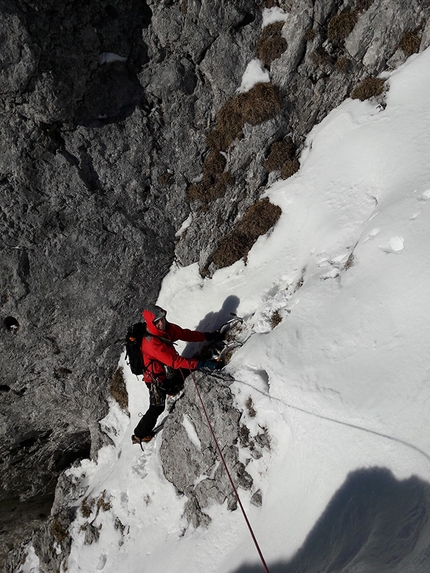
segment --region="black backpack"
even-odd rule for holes
[[[139,322],[129,327],[126,337],[126,359],[128,358],[129,365],[132,373],[136,375],[142,375],[145,369],[141,349],[142,340],[144,336],[148,334],[145,322]]]

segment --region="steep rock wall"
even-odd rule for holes
[[[183,264],[199,261],[202,271],[210,274],[216,268],[212,258],[220,241],[271,181],[279,176],[279,169],[268,170],[263,164],[273,143],[289,136],[299,151],[310,128],[343,100],[362,79],[399,66],[412,52],[426,48],[429,42],[429,2],[390,0],[280,0],[227,2],[223,0],[97,0],[91,3],[68,0],[0,0],[0,227],[0,303],[2,326],[0,342],[1,444],[1,555],[27,537],[50,512],[57,477],[66,466],[83,456],[94,455],[104,439],[96,422],[105,415],[109,381],[122,347],[116,343],[127,325],[136,319],[144,301],[154,301],[161,282],[175,257]],[[248,62],[255,56],[261,34],[262,9],[275,5],[290,13],[278,35],[283,48],[266,67],[272,83],[280,90],[281,104],[274,116],[260,123],[245,123],[239,135],[223,152],[229,177],[217,196],[203,204],[186,195],[190,185],[201,177],[209,150],[207,138],[216,124],[217,115],[234,95]],[[178,239],[175,234],[190,214],[188,228]]]
[[[143,303],[156,300],[159,285],[174,259],[175,233],[190,212],[183,195],[188,181],[198,173],[204,130],[210,121],[214,92],[199,69],[208,49],[222,31],[235,49],[243,64],[230,61],[233,78],[224,82],[226,90],[233,90],[243,70],[253,34],[243,34],[242,46],[230,31],[241,23],[249,11],[256,11],[255,2],[243,1],[225,9],[221,3],[203,2],[185,17],[178,3],[129,1],[71,2],[1,0],[0,115],[1,256],[0,286],[2,328],[0,377],[1,405],[2,493],[0,497],[2,556],[49,515],[58,474],[77,458],[95,454],[104,439],[97,422],[105,415],[109,381],[122,347],[116,343],[129,323],[138,319]],[[176,29],[186,21],[188,39],[183,49]],[[19,330],[10,329],[11,318],[19,324]]]

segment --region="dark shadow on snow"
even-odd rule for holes
[[[303,546],[289,562],[266,563],[271,573],[429,573],[430,567],[430,485],[415,476],[399,482],[388,469],[373,468],[353,471],[334,496],[308,536]],[[260,573],[264,570],[262,564],[240,566],[234,573]]]
[[[220,310],[208,313],[199,323],[195,328],[195,330],[206,332],[211,332],[216,330],[229,320],[236,314],[240,301],[238,297],[230,294],[225,300]],[[184,356],[189,358],[193,356],[201,349],[201,343],[189,343],[181,354]]]

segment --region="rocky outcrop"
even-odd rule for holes
[[[122,347],[116,343],[146,301],[153,301],[174,257],[175,233],[190,212],[184,196],[187,183],[198,174],[204,131],[209,122],[215,92],[199,67],[221,31],[225,34],[224,49],[233,42],[241,64],[233,59],[222,89],[233,90],[243,70],[253,33],[236,37],[232,29],[244,27],[248,11],[256,11],[255,2],[242,1],[225,10],[211,1],[185,14],[180,4],[136,1],[84,3],[78,7],[72,2],[2,0],[0,4],[2,34],[0,136],[1,235],[0,290],[2,324],[0,377],[1,405],[2,493],[0,497],[3,556],[49,514],[58,474],[74,460],[95,453],[104,439],[97,422],[105,415],[109,381]],[[10,330],[8,318],[20,327]]]
[[[237,503],[230,481],[220,458],[199,397],[196,388],[198,388],[214,432],[235,486],[247,490],[258,492],[258,486],[246,470],[246,464],[239,460],[239,446],[248,448],[247,463],[254,457],[257,458],[268,452],[270,440],[266,430],[262,430],[256,437],[251,437],[246,426],[241,419],[241,413],[233,405],[233,396],[229,387],[232,381],[224,375],[205,375],[199,372],[187,378],[184,395],[175,405],[174,413],[167,418],[163,431],[163,439],[160,453],[165,477],[175,485],[176,489],[188,499],[185,508],[185,517],[195,527],[209,524],[210,518],[204,510],[213,502],[222,503],[227,502],[228,509],[236,509]]]
[[[1,555],[27,537],[49,514],[58,474],[75,460],[95,453],[105,439],[97,424],[105,413],[109,381],[122,347],[117,342],[146,301],[153,301],[175,257],[182,265],[197,261],[208,276],[216,267],[213,257],[221,240],[282,170],[263,166],[273,143],[292,138],[296,160],[308,130],[346,97],[361,80],[398,66],[412,53],[429,45],[429,2],[390,0],[266,0],[145,0],[98,0],[77,5],[71,0],[0,0],[0,227],[0,301],[2,332],[0,340],[1,444],[1,484],[0,505]],[[281,96],[279,106],[268,120],[248,119],[239,108],[230,119],[242,121],[236,138],[224,149],[216,149],[208,138],[239,85],[246,66],[262,47],[262,9],[281,6],[289,16],[264,39],[273,43],[275,56],[264,50],[268,78]],[[204,176],[211,199],[202,203],[187,191]],[[218,172],[210,172],[206,158],[211,151],[218,160]],[[175,236],[188,217],[187,230]]]
[[[203,214],[198,203],[192,204],[193,220],[176,248],[177,257],[184,265],[198,259],[202,270],[209,274],[214,270],[213,255],[222,236],[231,228],[231,221],[238,220],[269,183],[280,177],[281,167],[270,172],[262,165],[273,143],[291,136],[298,155],[310,130],[347,97],[362,80],[396,68],[404,62],[412,53],[424,50],[429,44],[429,3],[416,0],[406,4],[400,0],[333,0],[327,1],[297,0],[269,1],[265,3],[268,7],[281,7],[288,14],[282,28],[272,34],[272,39],[278,37],[281,54],[271,61],[267,68],[271,82],[281,89],[282,105],[279,113],[267,121],[255,126],[246,125],[239,137],[228,149],[226,169],[235,183],[229,186],[222,198],[214,201]],[[218,222],[215,229],[212,221]],[[214,114],[220,110],[215,107]]]

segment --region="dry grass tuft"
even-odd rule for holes
[[[58,516],[55,516],[53,520],[50,525],[51,532],[56,541],[60,544],[69,536],[69,532],[68,527],[63,524],[60,520]]]
[[[339,57],[336,62],[335,65],[335,70],[339,73],[345,75],[349,72],[351,64],[350,60],[346,57]]]
[[[225,170],[227,163],[222,151],[227,151],[233,142],[241,137],[244,124],[249,124],[255,126],[276,116],[280,112],[282,100],[280,91],[273,83],[258,83],[249,91],[237,94],[225,103],[218,113],[215,128],[208,134],[206,142],[209,148],[209,153],[204,160],[202,168],[202,180],[188,186],[186,193],[187,202],[200,202],[203,209],[207,209],[211,201],[224,196],[229,186],[234,185],[234,179],[230,172]]]
[[[307,42],[311,42],[315,39],[316,35],[316,33],[315,29],[311,28],[308,28],[305,33],[305,39]]]
[[[279,310],[275,310],[271,317],[271,326],[272,330],[282,322],[282,316],[280,315]]]
[[[174,182],[173,173],[169,172],[171,171],[166,171],[158,177],[158,182],[162,185],[170,185]]]
[[[193,183],[189,185],[186,191],[186,200],[191,203],[192,202],[199,202],[206,205],[206,197],[205,188],[202,182],[197,183]]]
[[[357,21],[357,14],[354,12],[349,12],[348,11],[335,15],[329,22],[327,32],[327,36],[330,41],[335,42],[339,42],[347,38],[352,31]]]
[[[112,505],[110,501],[106,499],[107,492],[104,490],[101,495],[97,500],[97,511],[98,513],[101,509],[105,512],[109,511],[112,507]]]
[[[415,31],[406,31],[403,35],[399,43],[399,48],[402,49],[405,54],[409,56],[419,51],[421,41],[419,37]]]
[[[270,203],[268,197],[258,201],[249,208],[243,217],[236,225],[232,231],[220,241],[212,259],[219,269],[231,265],[242,258],[246,258],[249,251],[260,235],[266,234],[275,224],[279,218],[282,212],[279,206]]]
[[[381,95],[383,93],[384,89],[385,80],[380,78],[372,77],[371,76],[366,78],[355,88],[351,93],[350,97],[353,99],[359,99],[362,101]]]
[[[128,412],[128,394],[125,382],[123,369],[121,368],[117,368],[112,377],[110,387],[110,392],[112,396],[118,403],[122,410]]]
[[[235,96],[227,101],[219,111],[217,117],[217,122],[215,127],[207,138],[207,145],[214,151],[225,151],[228,149],[235,139],[238,139],[243,128],[244,122],[236,101],[238,96]]]
[[[254,126],[262,123],[276,116],[280,112],[282,99],[279,89],[273,83],[258,83],[249,91],[238,95],[236,101],[237,109],[243,119],[243,123],[247,123]]]
[[[203,164],[202,170],[203,174],[212,175],[220,174],[224,172],[227,162],[225,156],[217,151],[211,151],[206,157]]]
[[[91,515],[93,511],[95,504],[95,499],[87,496],[82,500],[81,505],[81,512],[84,518],[88,519]]]
[[[84,518],[88,519],[93,513],[95,508],[95,517],[99,514],[100,510],[107,512],[113,507],[111,503],[106,497],[107,493],[105,489],[97,499],[87,496],[82,500],[80,509],[82,514]]]
[[[264,168],[269,172],[280,170],[284,163],[288,160],[293,159],[296,151],[294,144],[291,137],[286,137],[284,140],[275,142],[270,146],[269,155],[263,163]]]
[[[251,125],[257,125],[275,116],[279,113],[281,106],[281,95],[279,89],[274,85],[270,83],[258,83],[250,90],[246,92],[238,94],[226,102],[226,103],[218,112],[216,125],[207,138],[207,144],[212,151],[226,151],[234,141],[240,137],[244,125],[248,123]]]
[[[239,440],[242,447],[248,447],[250,444],[250,432],[249,428],[245,425],[241,423],[239,434]]]
[[[202,180],[189,186],[186,192],[186,199],[190,202],[200,202],[205,210],[211,201],[224,196],[229,186],[234,185],[234,178],[226,169],[226,160],[221,151],[226,151],[234,141],[240,137],[245,124],[257,125],[275,116],[281,109],[281,95],[279,89],[271,83],[259,83],[247,92],[237,94],[232,98],[219,110],[215,127],[209,134],[206,142],[210,150],[203,163],[202,170]]]
[[[251,396],[249,396],[245,404],[247,408],[249,416],[252,418],[256,416],[257,413],[254,407],[253,401]]]
[[[284,23],[282,20],[278,22],[275,22],[264,27],[263,31],[257,43],[257,55],[265,67],[269,68],[272,62],[281,56],[286,50],[288,46],[286,39],[281,34]]]
[[[346,262],[345,263],[343,270],[347,271],[348,270],[354,265],[354,256],[353,252],[351,252]]]
[[[356,7],[356,10],[359,12],[363,12],[368,10],[372,4],[373,4],[374,0],[358,0]]]
[[[208,202],[212,201],[216,199],[224,196],[226,192],[228,187],[232,186],[235,182],[234,178],[230,172],[226,171],[219,176],[209,189]]]
[[[331,56],[326,52],[322,46],[318,46],[310,55],[310,58],[313,63],[318,66],[328,66],[332,67],[333,64]]]
[[[187,189],[186,196],[187,201],[192,202],[199,202],[205,210],[207,209],[210,203],[215,200],[224,196],[229,186],[232,186],[235,182],[233,177],[230,172],[226,171],[218,175],[214,174],[204,174],[203,178],[201,182],[191,184]]]
[[[287,179],[296,173],[300,168],[300,164],[297,158],[293,158],[295,159],[287,160],[282,166],[280,174],[282,179]]]

